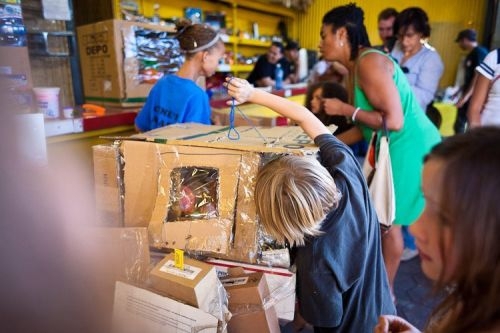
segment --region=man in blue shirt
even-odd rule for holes
[[[273,42],[266,54],[259,57],[254,67],[247,80],[255,86],[260,87],[275,86],[275,72],[276,66],[279,62],[284,73],[283,77],[284,77],[283,83],[290,83],[290,79],[291,69],[290,64],[284,56],[284,48],[281,42]]]

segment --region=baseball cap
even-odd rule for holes
[[[465,38],[471,41],[476,41],[477,37],[477,34],[475,30],[471,29],[466,29],[461,31],[460,31],[455,41],[455,42],[459,42],[461,40]]]

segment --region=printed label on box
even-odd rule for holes
[[[234,278],[228,278],[221,281],[224,287],[242,285],[244,285],[248,283],[248,277],[238,277]]]
[[[289,267],[290,265],[290,257],[288,249],[284,248],[282,249],[274,249],[270,250],[262,251],[262,262],[266,263],[268,265],[272,266],[285,267]]]
[[[182,270],[176,267],[175,268],[175,264],[173,260],[168,260],[160,269],[160,271],[177,276],[185,278],[192,280],[194,280],[196,277],[201,271],[201,269],[197,267],[189,265],[184,265],[184,269]]]

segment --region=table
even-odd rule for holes
[[[252,125],[259,126],[285,126],[289,125],[289,120],[269,108],[257,104],[248,103],[238,106],[239,110],[235,110],[234,125],[237,126],[248,126]],[[230,121],[229,116],[231,108],[228,106],[217,108],[212,107],[212,112],[214,116],[218,116],[221,125],[230,125]],[[286,98],[304,106],[305,94],[291,96]],[[244,113],[244,116],[240,113]],[[248,121],[245,116],[249,119]]]

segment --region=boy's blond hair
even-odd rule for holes
[[[288,155],[279,158],[268,163],[259,171],[256,182],[255,193],[256,210],[265,231],[281,243],[287,241],[291,244],[301,246],[305,244],[305,237],[321,235],[320,227],[323,220],[328,213],[337,207],[341,197],[332,177],[326,169],[313,157],[304,157]]]

